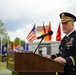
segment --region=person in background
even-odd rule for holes
[[[58,75],[76,75],[76,31],[74,29],[74,23],[76,20],[76,16],[73,15],[73,14],[66,12],[62,12],[60,15],[62,27],[63,33],[67,34],[63,37],[63,38],[59,46],[59,53],[54,55],[54,54],[50,56],[51,55],[46,55],[45,57],[49,58],[54,59],[54,61],[65,64],[64,68],[64,72],[62,73],[58,73]]]

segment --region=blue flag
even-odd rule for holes
[[[26,50],[25,47],[25,42],[22,46],[24,50]]]
[[[0,54],[1,52],[1,40],[0,42]]]
[[[30,45],[26,44],[26,50],[29,50],[29,46]]]
[[[29,50],[29,48],[28,44],[24,43],[22,46],[24,50]]]
[[[7,42],[6,44],[2,46],[2,54],[6,54],[7,52]]]

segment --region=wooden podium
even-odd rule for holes
[[[35,54],[32,52],[27,51],[29,52],[24,51],[26,52],[21,52],[9,51],[7,54],[7,69],[11,70],[12,71],[12,75],[55,75],[56,72],[63,72],[64,70],[64,65],[56,62],[54,60],[43,57],[37,54]]]

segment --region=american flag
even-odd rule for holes
[[[20,48],[20,44],[19,44],[15,47],[19,49]]]
[[[36,30],[35,25],[34,25],[32,29],[26,38],[28,41],[28,42],[32,42],[37,38],[35,30]]]

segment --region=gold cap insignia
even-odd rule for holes
[[[66,14],[62,13],[61,16],[64,17],[65,15]]]

